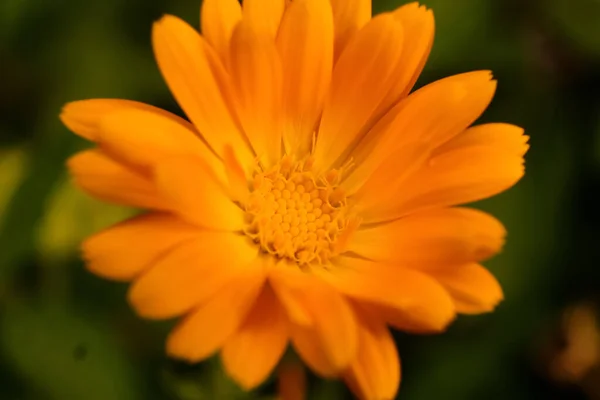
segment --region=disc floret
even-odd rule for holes
[[[255,172],[251,186],[251,194],[246,206],[247,226],[245,233],[259,245],[263,251],[279,258],[286,258],[296,262],[300,265],[314,263],[324,264],[333,256],[339,252],[344,232],[352,226],[354,219],[349,212],[348,202],[343,189],[339,187],[340,171],[332,170],[324,174],[316,174],[312,169],[312,159],[308,158],[301,161],[294,161],[291,157],[287,156],[266,172],[259,169]]]

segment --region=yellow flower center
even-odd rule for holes
[[[255,241],[264,251],[280,258],[286,258],[301,264],[316,263],[323,264],[339,252],[340,239],[348,227],[352,225],[353,219],[349,214],[349,209],[344,191],[338,186],[340,171],[334,170],[318,175],[311,170],[312,162],[310,158],[296,162],[286,155],[277,165],[267,171],[258,170],[254,175],[250,197],[246,207],[247,225],[245,233]]]

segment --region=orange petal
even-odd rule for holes
[[[128,163],[135,166],[145,167],[155,165],[165,159],[180,156],[196,156],[200,158],[222,177],[223,173],[223,165],[205,145],[195,131],[187,127],[161,115],[142,110],[126,110],[113,112],[102,119],[99,125],[99,131],[98,140],[101,147],[111,154]]]
[[[407,95],[414,85],[422,71],[425,65],[433,44],[435,25],[433,12],[415,2],[400,7],[393,12],[394,17],[399,21],[402,26],[405,38],[412,38],[404,43],[402,55],[402,62],[398,69],[397,81],[388,96],[384,109],[395,103],[400,99]]]
[[[242,272],[258,255],[257,247],[246,242],[245,238],[234,234],[208,231],[197,231],[192,239],[182,243],[156,261],[154,266],[133,283],[128,294],[129,300],[137,313],[146,318],[161,319],[178,316],[201,304],[216,293],[227,283]]]
[[[338,293],[330,286],[308,273],[303,272],[294,265],[280,264],[271,271],[270,280],[277,295],[286,309],[290,318],[295,325],[292,331],[292,338],[295,348],[310,367],[323,375],[330,376],[333,372],[338,372],[347,367],[354,358],[356,347],[356,326],[353,313],[345,298]],[[298,320],[299,310],[302,310],[302,319]]]
[[[244,212],[232,201],[225,188],[221,186],[216,178],[200,159],[182,157],[164,162],[155,168],[155,180],[159,191],[171,201],[176,212],[189,221],[203,227],[217,230],[240,231],[244,226]]]
[[[98,150],[87,150],[79,153],[69,159],[67,164],[77,186],[92,195],[105,201],[126,205],[144,208],[161,209],[165,210],[170,208],[169,202],[158,192],[151,181],[141,174],[126,167]]]
[[[246,266],[245,273],[222,289],[207,302],[194,311],[177,326],[170,335],[167,342],[167,353],[174,357],[184,359],[190,362],[198,362],[207,358],[219,350],[243,323],[254,304],[264,285],[265,275],[259,258],[253,263]]]
[[[228,105],[228,98],[230,90],[223,68],[213,51],[196,31],[185,22],[173,16],[165,16],[153,26],[153,44],[157,62],[165,80],[179,104],[215,152],[220,155],[227,144],[231,145],[237,150],[244,165],[251,165],[253,161],[252,153],[234,120]]]
[[[88,269],[92,272],[103,277],[116,280],[128,281],[133,279],[159,259],[162,255],[174,247],[193,237],[198,233],[196,228],[169,214],[150,213],[130,219],[100,232],[85,240],[82,245],[83,255]]]
[[[355,394],[362,399],[394,399],[398,390],[401,375],[399,358],[395,343],[391,334],[385,323],[369,316],[363,311],[356,311],[359,316],[359,345],[357,357],[346,374],[345,379]]]
[[[91,99],[72,102],[65,105],[61,113],[60,118],[65,125],[73,132],[89,140],[94,141],[98,141],[98,131],[100,121],[107,115],[116,111],[137,110],[157,114],[160,116],[171,119],[175,123],[181,125],[190,130],[194,130],[191,124],[177,116],[166,111],[146,104],[128,100],[110,99]]]
[[[506,231],[500,222],[488,214],[474,209],[458,208],[434,209],[434,210],[413,214],[395,221],[361,229],[355,232],[347,250],[376,261],[388,262],[418,268],[445,265],[455,265],[484,260],[499,252],[503,244]]]
[[[267,285],[263,290],[252,310],[237,333],[228,339],[222,350],[221,355],[225,369],[230,376],[245,390],[251,390],[266,380],[282,356],[287,346],[289,335],[288,322],[283,310],[271,288]]]
[[[448,291],[452,297],[456,306],[457,312],[468,314],[477,314],[492,311],[503,298],[503,292],[501,286],[493,275],[486,269],[480,265],[476,264],[465,264],[467,265],[458,266],[451,268],[445,268],[430,272],[430,275],[442,284]]]
[[[298,325],[291,325],[291,337],[293,346],[296,352],[310,369],[322,377],[327,378],[335,378],[339,376],[341,372],[345,367],[341,368],[333,363],[328,357],[327,350],[322,343],[317,333],[312,328],[308,328]]]
[[[281,114],[282,92],[282,65],[274,40],[266,33],[257,29],[244,20],[238,25],[233,34],[231,50],[231,74],[236,90],[238,102],[237,106],[238,114],[245,132],[255,152],[259,158],[273,164],[279,161],[281,152],[282,119]]]
[[[201,13],[201,26],[202,34],[206,40],[215,50],[225,65],[229,64],[230,41],[235,27],[242,18],[242,9],[238,0],[204,0],[202,4]]]
[[[324,99],[328,89],[331,78],[333,61],[333,19],[330,5],[327,1],[319,0],[297,0],[290,5],[284,16],[277,39],[277,44],[283,65],[283,97],[285,118],[284,141],[289,154],[307,155],[311,148],[315,127],[323,106]]]
[[[226,172],[229,189],[230,197],[241,204],[245,204],[250,193],[248,185],[248,180],[246,176],[246,173],[243,167],[239,162],[234,150],[231,146],[225,147],[223,163],[224,163]]]
[[[360,163],[345,184],[352,193],[359,187],[357,195],[360,199],[363,208],[368,208],[392,197],[405,178],[421,166],[428,158],[432,150],[461,132],[478,118],[491,101],[496,85],[488,71],[479,71],[446,78],[424,87],[411,95],[391,111],[392,119],[384,118],[381,123],[384,127],[376,126],[375,129],[381,129],[380,137],[373,148],[369,150],[369,157]]]
[[[371,0],[355,0],[351,1],[345,0],[329,0],[332,6],[334,19],[335,31],[335,53],[337,59],[354,35],[370,20],[372,11],[371,8]]]
[[[524,129],[514,125],[503,123],[488,123],[471,127],[436,149],[435,150],[433,156],[456,150],[472,147],[487,146],[504,150],[518,156],[524,156],[529,148],[528,141],[529,137],[524,134]]]
[[[244,21],[248,23],[256,31],[266,34],[273,39],[277,34],[286,5],[285,0],[243,0],[243,15]]]
[[[318,272],[319,276],[343,293],[373,307],[390,324],[404,330],[428,332],[442,330],[455,318],[455,309],[451,298],[444,288],[433,279],[422,272],[397,266],[386,265],[349,257],[338,257],[335,268]]]
[[[348,45],[334,68],[329,96],[326,101],[316,143],[314,156],[316,169],[327,170],[364,132],[365,126],[388,93],[394,77],[393,73],[401,55],[403,42],[402,29],[391,14],[382,14],[369,22],[354,38]]]
[[[518,182],[524,174],[523,157],[513,150],[507,150],[497,146],[470,146],[451,150],[434,156],[429,160],[428,164],[416,172],[403,183],[394,197],[378,207],[370,211],[366,219],[370,222],[395,218],[427,208],[452,206],[471,202],[487,198],[502,192],[509,188]]]
[[[416,3],[410,3],[399,8],[391,14],[401,26],[405,40],[402,48],[401,61],[397,64],[393,74],[393,79],[390,85],[391,89],[372,117],[368,125],[372,126],[386,114],[394,114],[389,112],[397,103],[406,97],[414,85],[424,67],[432,47],[434,35],[434,20],[432,11]],[[351,157],[358,163],[370,155],[370,146],[364,143],[377,142],[382,129],[373,129],[365,135],[360,144],[352,153]]]

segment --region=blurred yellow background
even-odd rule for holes
[[[267,383],[258,393],[244,394],[222,374],[218,359],[192,366],[166,359],[162,345],[170,324],[139,320],[126,305],[126,286],[101,280],[84,271],[77,247],[83,237],[126,217],[134,211],[107,205],[81,194],[71,186],[65,172],[65,159],[87,144],[67,131],[57,119],[63,103],[77,99],[111,97],[143,101],[181,114],[155,66],[150,41],[151,24],[164,13],[176,14],[198,27],[200,0],[0,0],[0,400],[131,400],[272,399],[274,382]],[[444,335],[420,337],[396,334],[403,365],[403,380],[399,396],[402,400],[459,399],[600,399],[600,145],[600,2],[596,0],[423,0],[436,16],[436,38],[431,58],[417,86],[452,74],[480,69],[492,69],[500,84],[495,100],[481,121],[505,121],[523,126],[531,137],[526,176],[514,189],[476,206],[490,211],[506,224],[509,234],[505,251],[487,264],[503,285],[506,299],[493,314],[460,318]],[[351,397],[342,384],[310,378],[310,399],[345,399]],[[407,1],[375,0],[375,12],[393,9]]]

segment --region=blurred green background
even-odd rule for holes
[[[171,324],[139,320],[126,305],[126,286],[102,280],[85,273],[76,248],[83,237],[125,217],[133,211],[98,203],[73,189],[65,174],[64,159],[87,145],[66,130],[57,119],[62,104],[76,99],[112,97],[140,100],[179,113],[154,63],[150,41],[151,23],[165,13],[177,14],[197,27],[199,0],[0,0],[0,400],[135,400],[266,399],[275,392],[272,381],[252,395],[244,395],[224,376],[217,359],[192,366],[166,359],[163,350],[164,338]],[[506,299],[492,315],[461,317],[444,335],[419,337],[397,334],[404,376],[399,396],[402,400],[457,399],[600,399],[600,329],[597,322],[600,305],[600,189],[600,0],[424,0],[435,12],[437,29],[433,53],[418,86],[452,74],[477,69],[492,69],[500,83],[496,98],[483,120],[511,122],[523,126],[531,137],[526,176],[513,190],[477,205],[496,214],[506,225],[509,233],[506,251],[487,264],[503,284]],[[351,397],[342,384],[310,378],[310,399],[345,399]],[[406,1],[381,0],[374,3],[376,13],[394,8]]]

